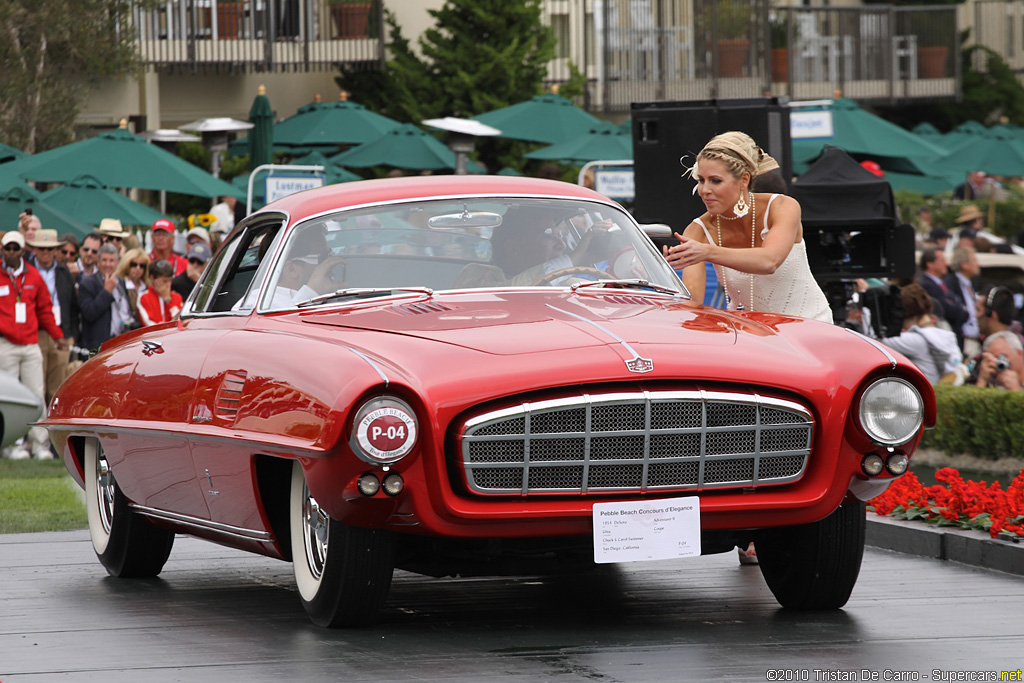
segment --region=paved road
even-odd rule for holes
[[[0,536],[0,682],[13,683],[100,681],[115,683],[313,681],[443,681],[451,683],[766,681],[768,669],[790,670],[796,680],[861,680],[862,668],[887,681],[886,671],[910,672],[889,680],[933,680],[932,671],[1018,670],[1024,666],[1024,577],[872,548],[867,551],[858,586],[844,611],[801,615],[779,609],[755,567],[740,567],[732,554],[657,563],[636,563],[570,581],[531,579],[431,579],[398,572],[382,622],[358,631],[328,631],[309,625],[292,584],[290,565],[179,536],[161,579],[130,582],[108,578],[94,557],[86,531]],[[814,670],[855,672],[857,678],[830,677]]]

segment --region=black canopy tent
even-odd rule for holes
[[[899,223],[892,190],[887,181],[864,168],[844,151],[836,147],[826,146],[819,157],[791,185],[790,194],[801,203],[804,233],[811,270],[820,282],[861,278],[911,278],[914,273],[914,231],[912,226]]]

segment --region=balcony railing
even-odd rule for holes
[[[769,0],[562,0],[550,3],[552,17],[560,6],[575,16],[554,20],[567,36],[583,36],[572,50],[562,50],[569,57],[552,63],[551,81],[567,80],[569,59],[588,75],[590,107],[607,111],[627,110],[633,101],[757,97],[767,92],[796,99],[831,98],[836,90],[861,101],[952,100],[960,93],[959,48],[955,6],[774,7]]]
[[[141,57],[145,64],[164,70],[310,71],[334,69],[339,62],[382,62],[384,56],[382,35],[381,0],[339,3],[321,0],[166,0],[153,9],[134,8],[133,18]]]

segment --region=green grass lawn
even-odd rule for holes
[[[0,533],[6,534],[86,528],[87,524],[86,510],[79,488],[67,473],[61,461],[57,460],[37,461],[0,459]]]

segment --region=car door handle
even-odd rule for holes
[[[162,345],[158,342],[146,340],[142,341],[143,352],[146,356],[150,356],[156,353],[162,353],[163,351]]]

